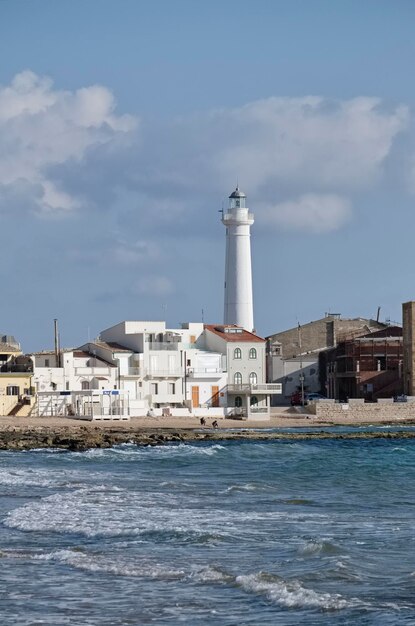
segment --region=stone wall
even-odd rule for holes
[[[395,402],[391,399],[386,399],[380,400],[376,403],[365,403],[364,400],[354,400],[350,399],[348,404],[337,403],[333,400],[321,401],[311,404],[307,408],[308,412],[323,420],[334,418],[351,418],[357,421],[362,420],[381,418],[384,419],[415,419],[415,402]]]
[[[266,338],[272,343],[275,341],[280,342],[282,349],[282,356],[285,358],[292,358],[296,356],[300,353],[312,352],[335,346],[337,341],[341,340],[350,333],[355,336],[362,335],[375,330],[380,330],[385,328],[385,324],[379,323],[373,320],[363,318],[351,319],[343,319],[333,316],[327,315],[325,318],[301,325],[301,352],[299,346],[299,331],[298,327],[293,328],[282,332],[271,335]]]

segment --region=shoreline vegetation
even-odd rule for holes
[[[171,443],[188,443],[237,440],[268,441],[272,440],[377,439],[415,438],[415,429],[411,431],[405,430],[406,426],[415,425],[415,419],[387,419],[355,420],[334,418],[321,420],[305,415],[295,416],[286,414],[274,416],[267,422],[245,421],[226,419],[217,421],[220,427],[213,429],[209,419],[203,428],[196,418],[133,418],[129,421],[85,421],[56,417],[20,417],[0,417],[0,450],[24,450],[54,448],[73,451],[83,451],[94,448],[109,448],[115,445],[130,443],[140,446],[153,446]],[[336,426],[366,427],[363,431],[341,432],[330,430]],[[398,430],[374,430],[379,425],[392,426]],[[292,428],[291,433],[270,430],[280,428]],[[295,433],[295,428],[307,428],[308,432],[300,431]]]

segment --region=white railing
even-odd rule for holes
[[[282,383],[270,383],[268,384],[264,383],[262,384],[231,384],[227,385],[227,391],[231,393],[246,393],[250,394],[263,393],[269,394],[278,393],[282,393]]]
[[[195,376],[195,377],[199,376],[220,375],[224,372],[222,368],[189,368],[186,373],[190,376]]]
[[[148,369],[146,373],[146,376],[150,378],[167,377],[171,377],[178,378],[182,376],[183,376],[183,370],[179,369],[163,370],[157,369],[153,369],[155,370]]]
[[[178,349],[179,344],[178,343],[158,342],[145,342],[148,346],[149,350],[170,351],[177,351]]]
[[[79,366],[81,367],[76,367],[74,368],[75,372],[75,375],[80,376],[84,376],[89,375],[93,376],[98,375],[105,375],[109,376],[110,372],[110,368],[108,367],[98,367],[100,366],[94,367],[95,366],[87,367],[83,367]]]

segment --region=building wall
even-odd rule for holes
[[[301,325],[299,333],[298,326],[288,330],[270,335],[267,339],[271,344],[275,341],[280,342],[282,347],[281,351],[284,358],[291,358],[296,356],[301,353],[304,354],[308,352],[316,351],[335,346],[337,342],[345,338],[345,335],[350,334],[356,335],[361,334],[365,334],[373,330],[383,329],[387,325],[366,318],[344,319],[334,315],[328,315],[324,318]],[[300,339],[301,341],[301,351],[300,348]]]
[[[258,342],[226,342],[228,374],[228,380],[229,384],[234,384],[236,372],[242,373],[242,384],[249,384],[249,376],[252,372],[256,374],[258,384],[262,384],[266,382],[265,353],[265,342],[262,344]],[[257,352],[255,360],[249,357],[252,348]],[[241,359],[235,358],[235,350],[241,350]]]
[[[402,304],[403,332],[403,373],[404,393],[411,396],[415,394],[415,301],[410,301]]]
[[[314,354],[308,356],[285,359],[279,356],[268,357],[271,362],[269,371],[273,378],[270,378],[270,382],[282,384],[282,394],[273,396],[272,400],[273,406],[288,404],[293,393],[301,389],[301,373],[304,377],[303,383],[305,392],[320,392],[320,386],[318,360]]]

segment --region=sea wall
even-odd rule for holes
[[[366,403],[362,400],[357,400],[350,399],[348,403],[337,403],[333,400],[320,401],[309,405],[307,408],[308,412],[323,420],[329,420],[334,417],[339,418],[347,417],[358,421],[362,419],[366,420],[371,418],[375,419],[378,418],[395,420],[396,419],[408,419],[415,418],[415,402],[395,402],[391,399],[380,400],[375,403]]]

